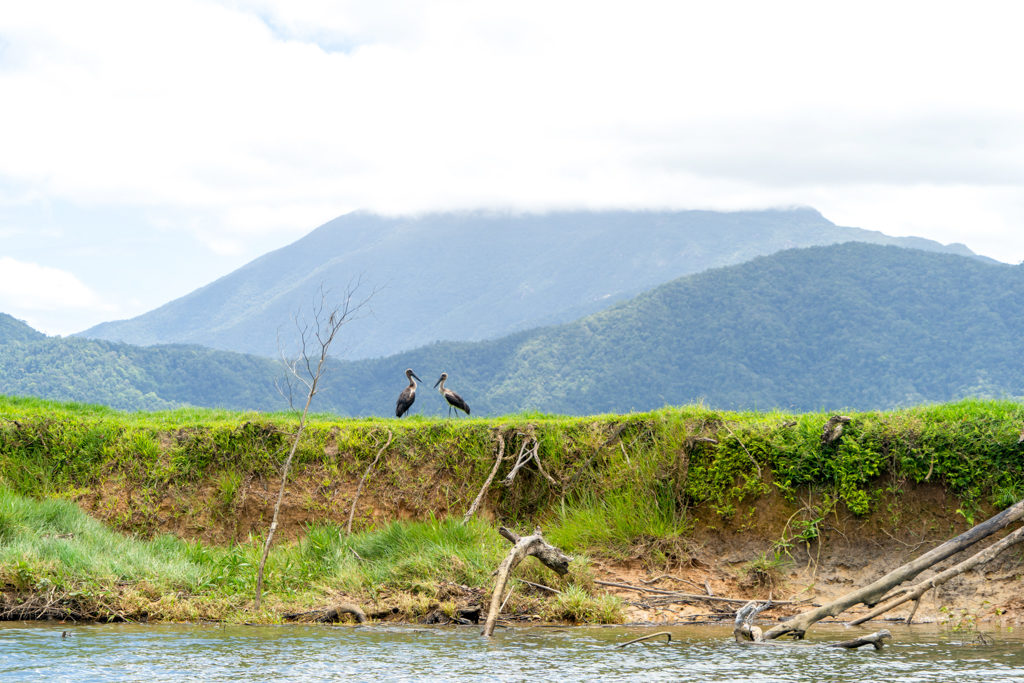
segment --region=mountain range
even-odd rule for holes
[[[795,411],[886,408],[971,397],[1024,397],[1024,367],[1017,361],[1024,353],[1024,268],[955,254],[862,243],[791,249],[679,278],[572,322],[526,330],[480,342],[438,342],[382,358],[332,362],[313,409],[347,415],[389,415],[405,382],[404,370],[410,367],[431,384],[443,370],[451,376],[448,385],[468,400],[475,416],[527,411],[585,414],[642,410],[701,401],[715,408]],[[287,407],[272,385],[280,367],[268,358],[185,345],[137,346],[102,340],[45,337],[7,316],[0,316],[0,392],[149,409],[185,404],[268,411]],[[423,386],[411,413],[444,414],[442,398]],[[356,324],[343,328],[343,335],[358,333]]]
[[[578,414],[642,410],[701,401],[716,408],[803,411],[842,409],[870,410],[953,400],[969,396],[1004,398],[1024,395],[1024,268],[954,255],[859,243],[795,249],[678,279],[608,309],[573,322],[478,343],[440,343],[384,359],[343,363],[324,399],[341,413],[384,414],[404,367],[413,368],[425,379],[446,370],[452,387],[482,414],[498,414],[522,410]],[[437,396],[431,396],[433,415],[444,407]]]
[[[358,212],[337,218],[290,245],[267,254],[200,289],[135,318],[100,324],[79,334],[84,337],[142,345],[182,343],[277,358],[279,339],[286,350],[294,344],[292,318],[317,302],[321,286],[337,298],[356,281],[363,283],[357,297],[371,295],[367,315],[353,325],[345,345],[333,351],[348,359],[383,357],[441,340],[480,341],[544,325],[564,323],[598,311],[679,277],[795,247],[855,241],[888,244],[974,256],[964,245],[945,246],[922,238],[888,236],[878,232],[836,226],[816,211],[805,209],[734,212],[687,211],[657,212],[626,211],[523,214],[492,212],[439,213],[413,217],[388,217]]]

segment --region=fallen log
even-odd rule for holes
[[[514,544],[496,571],[496,579],[485,624],[482,635],[486,637],[492,636],[502,606],[502,599],[510,574],[519,563],[528,556],[533,556],[560,575],[565,575],[568,571],[571,558],[559,549],[549,544],[544,540],[540,529],[536,528],[531,536],[521,537],[502,526],[498,533]]]
[[[923,571],[1008,526],[1024,517],[1024,499],[987,520],[913,560],[888,573],[867,586],[842,596],[834,601],[800,614],[773,627],[764,633],[764,639],[769,640],[791,633],[797,638],[802,638],[808,627],[826,617],[835,616],[857,604],[864,604],[871,608],[878,604],[885,595],[899,585],[914,578]]]
[[[999,541],[958,564],[951,567],[931,578],[920,582],[898,596],[879,606],[865,615],[848,623],[852,626],[861,624],[882,614],[906,602],[914,601],[914,605],[910,613],[905,620],[907,624],[911,623],[921,598],[927,591],[944,583],[950,579],[992,559],[1009,547],[1018,543],[1024,542],[1024,525]]]

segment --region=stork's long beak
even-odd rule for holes
[[[422,383],[423,383],[423,380],[421,379],[413,372],[412,375],[416,380]]]
[[[440,384],[441,380],[441,378],[440,377],[437,381],[433,386],[435,388]]]

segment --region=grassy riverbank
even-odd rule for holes
[[[297,454],[282,513],[283,524],[268,563],[263,611],[252,612],[255,570],[279,483],[278,470],[297,424],[293,416],[190,410],[153,413],[122,413],[94,406],[0,397],[0,576],[6,613],[78,615],[95,618],[256,621],[279,621],[286,614],[353,600],[372,613],[416,620],[481,598],[509,545],[494,532],[498,522],[526,531],[539,524],[550,541],[581,558],[564,580],[531,562],[521,565],[519,576],[563,590],[555,598],[526,587],[513,593],[508,609],[543,619],[621,620],[622,603],[594,588],[595,562],[669,570],[690,565],[714,542],[751,548],[739,570],[755,578],[783,567],[816,546],[818,554],[837,532],[852,535],[843,520],[856,520],[857,534],[897,537],[923,529],[942,537],[1024,497],[1024,406],[1013,402],[971,401],[886,412],[852,413],[840,439],[824,444],[821,437],[828,414],[730,413],[693,406],[645,413],[577,418],[537,415],[465,420],[312,418]],[[506,456],[475,520],[463,526],[460,520],[488,476],[499,450]],[[355,510],[353,534],[343,532],[358,483],[379,453]],[[505,485],[517,455],[537,454]]]
[[[340,528],[330,524],[309,527],[301,540],[278,545],[270,555],[265,576],[266,600],[260,613],[251,609],[261,545],[257,540],[224,546],[187,541],[168,534],[141,540],[112,530],[65,500],[38,501],[0,489],[0,580],[6,596],[0,609],[8,618],[35,617],[188,621],[209,620],[276,622],[288,613],[327,607],[339,601],[356,601],[369,607],[380,602],[380,612],[405,618],[421,617],[436,609],[451,616],[459,597],[483,588],[506,550],[487,524],[475,520],[465,525],[453,520],[393,523],[381,529],[346,536]],[[542,579],[567,591],[559,599],[548,601],[521,599],[511,606],[520,611],[535,611],[541,618],[613,621],[619,616],[617,601],[589,598],[585,566],[579,563],[565,580]],[[540,580],[537,568],[526,567],[524,577]]]

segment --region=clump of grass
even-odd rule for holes
[[[502,540],[488,525],[474,519],[464,525],[456,519],[439,520],[432,517],[424,522],[410,523],[392,523],[378,531],[370,531],[351,538],[347,543],[351,559],[346,560],[350,572],[345,575],[346,587],[354,589],[371,585],[385,584],[405,588],[421,587],[431,591],[429,584],[446,581],[473,586],[484,586],[503,555]]]
[[[746,564],[742,571],[741,586],[769,589],[781,583],[782,569],[785,563],[784,557],[777,552],[762,552],[756,559]]]
[[[554,524],[546,535],[553,544],[571,551],[601,551],[624,558],[633,556],[639,550],[648,550],[656,539],[661,546],[668,548],[673,540],[680,541],[692,530],[692,523],[677,513],[673,499],[667,497],[659,499],[641,495],[643,492],[626,491],[600,498],[589,495],[582,496],[576,503],[565,503],[560,507]]]
[[[541,617],[550,621],[568,621],[574,623],[593,623],[600,624],[621,623],[623,619],[623,604],[620,598],[611,595],[593,596],[582,587],[575,584],[570,584],[551,600],[545,602]]]

